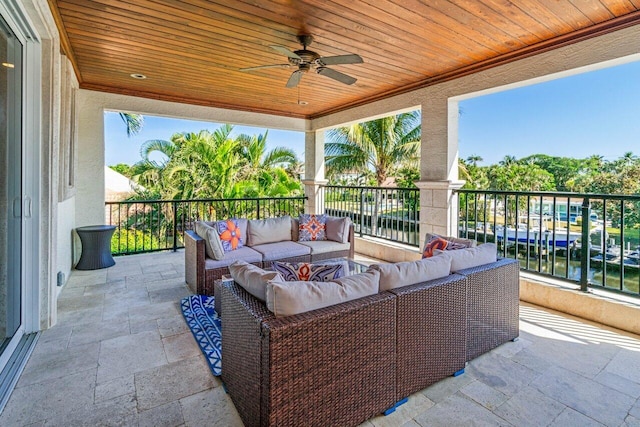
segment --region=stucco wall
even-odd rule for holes
[[[56,261],[56,266],[55,271],[64,273],[65,281],[68,280],[72,267],[79,257],[77,253],[74,253],[74,243],[73,231],[76,222],[75,215],[75,197],[71,197],[64,201],[59,203],[57,207],[58,220],[57,225],[56,248],[57,246]]]

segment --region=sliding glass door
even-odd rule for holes
[[[22,279],[23,220],[22,125],[22,88],[23,50],[22,45],[3,18],[0,15],[0,361],[6,360],[7,354],[3,355],[21,329],[22,320]]]

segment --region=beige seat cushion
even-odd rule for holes
[[[349,243],[343,243],[331,240],[324,240],[322,241],[308,241],[296,242],[296,243],[310,248],[311,255],[328,253],[335,252],[340,252],[347,251],[351,248]]]

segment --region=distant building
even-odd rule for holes
[[[134,194],[135,194],[136,190],[144,190],[144,188],[125,176],[115,171],[109,167],[105,165],[105,201],[122,201]]]

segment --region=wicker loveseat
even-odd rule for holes
[[[331,240],[331,235],[327,233],[327,240],[304,242],[298,242],[298,219],[286,216],[278,218],[271,218],[263,220],[240,220],[240,225],[244,247],[225,254],[223,258],[218,260],[208,256],[205,246],[205,239],[192,230],[187,230],[184,235],[185,245],[185,276],[186,282],[194,293],[204,295],[214,295],[214,282],[229,273],[228,266],[236,261],[241,260],[266,268],[274,261],[303,262],[316,261],[331,258],[341,257],[354,258],[354,232],[353,225],[348,218],[327,217],[327,221],[345,221],[345,232],[342,241]],[[259,241],[256,237],[259,233],[252,233],[252,229],[267,229],[280,227],[286,222],[289,233],[261,233],[270,234],[269,238],[262,235]],[[210,226],[214,226],[215,222],[204,222]]]
[[[276,317],[264,304],[235,283],[223,284],[217,297],[221,299],[223,316],[222,331],[223,381],[246,426],[357,425],[383,412],[410,395],[444,378],[464,369],[465,362],[518,336],[519,267],[517,261],[503,259],[438,279],[398,288],[371,296],[292,316]]]

